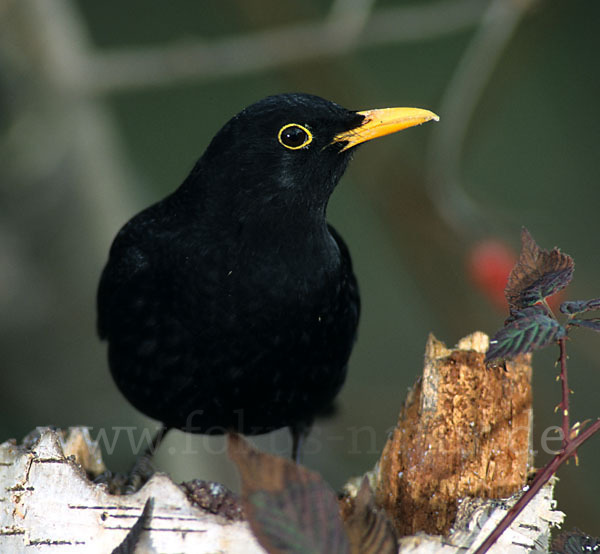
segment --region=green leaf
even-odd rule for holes
[[[573,326],[584,327],[600,332],[600,318],[592,318],[588,319],[571,319],[568,323],[569,326]]]
[[[510,273],[505,293],[511,313],[516,312],[540,302],[545,298],[554,294],[566,286],[572,278],[574,267],[573,259],[556,248],[549,251],[540,248],[527,229],[523,228],[521,235],[522,243],[522,249],[518,262]]]
[[[542,307],[533,306],[514,313],[512,317],[507,320],[504,327],[490,340],[490,345],[485,360],[488,361],[500,358],[508,358],[542,348],[566,335],[566,329],[559,324],[556,320],[548,316]]]
[[[600,310],[600,298],[593,299],[584,301],[571,301],[563,302],[560,306],[560,311],[565,314],[569,314],[569,315],[587,312],[587,311]]]
[[[350,544],[340,516],[337,498],[334,492],[319,475],[287,459],[260,452],[237,434],[229,434],[229,454],[237,466],[242,480],[242,500],[249,524],[258,541],[270,554],[350,554]]]
[[[577,529],[570,531],[564,531],[553,540],[550,550],[551,554],[578,554],[600,552],[600,538],[590,536]]]

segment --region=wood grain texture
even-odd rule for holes
[[[461,341],[456,349],[450,349],[430,335],[426,348],[423,375],[409,393],[395,429],[385,447],[380,460],[377,484],[377,500],[393,518],[397,530],[401,536],[423,531],[430,534],[447,534],[455,519],[460,502],[466,497],[505,498],[520,490],[525,485],[531,466],[532,397],[530,355],[506,364],[486,367],[483,361],[489,338],[482,333],[474,333]]]

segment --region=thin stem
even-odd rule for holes
[[[484,554],[492,546],[505,530],[509,528],[512,523],[525,507],[556,472],[561,465],[575,453],[578,448],[594,434],[600,430],[600,419],[598,419],[582,433],[572,440],[568,438],[566,443],[560,453],[555,456],[544,468],[537,473],[529,488],[519,499],[507,513],[494,530],[480,546],[476,549],[475,554]]]
[[[570,390],[568,385],[566,343],[567,338],[566,336],[558,340],[560,351],[559,360],[561,368],[560,375],[562,393],[562,397],[560,405],[562,416],[563,446],[565,450],[569,444],[571,427],[570,428],[569,398]]]
[[[549,297],[544,297],[541,302],[541,303],[545,309],[548,316],[557,321],[558,321],[556,316],[548,303],[547,298]]]

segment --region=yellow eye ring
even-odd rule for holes
[[[292,150],[297,150],[305,147],[313,141],[313,134],[305,127],[296,123],[290,123],[285,125],[280,129],[277,137],[280,144],[286,148]]]

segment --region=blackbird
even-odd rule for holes
[[[136,409],[164,424],[162,435],[171,428],[202,434],[222,434],[231,430],[254,436],[287,426],[292,432],[294,457],[316,414],[330,405],[345,380],[347,364],[355,340],[360,309],[359,294],[348,249],[339,234],[326,221],[326,205],[358,144],[439,117],[425,109],[403,108],[351,111],[317,96],[296,93],[271,96],[254,103],[232,118],[215,136],[184,182],[170,195],[134,216],[117,234],[99,284],[97,303],[99,336],[108,341],[109,366],[117,387]]]

